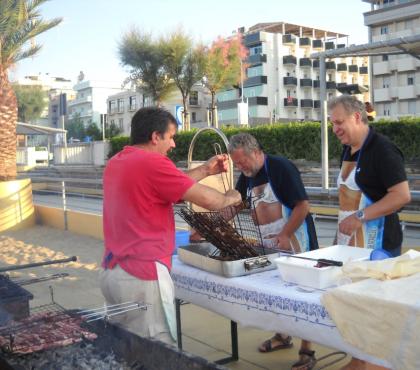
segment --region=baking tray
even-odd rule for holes
[[[178,247],[178,256],[181,261],[185,263],[206,271],[229,278],[234,277],[248,275],[264,271],[276,269],[275,259],[280,256],[279,251],[259,248],[254,248],[261,256],[231,261],[222,261],[208,256],[217,251],[216,247],[210,243],[206,242],[201,242],[199,243],[194,243],[184,246]]]

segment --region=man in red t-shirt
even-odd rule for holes
[[[133,117],[131,127],[131,146],[127,146],[120,152],[110,159],[105,169],[103,180],[104,194],[103,219],[105,248],[103,264],[104,270],[101,276],[101,289],[108,304],[112,305],[126,302],[142,302],[148,305],[146,310],[135,310],[122,315],[117,315],[115,320],[126,329],[146,337],[153,337],[171,343],[175,338],[175,326],[173,298],[173,285],[169,274],[175,241],[175,225],[173,211],[173,204],[181,200],[189,201],[209,210],[216,210],[242,202],[238,191],[231,190],[224,194],[197,182],[201,179],[227,170],[227,155],[214,156],[203,165],[185,173],[179,170],[167,156],[168,151],[175,147],[174,138],[177,128],[175,118],[168,112],[159,108],[141,108]]]

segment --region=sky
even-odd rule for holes
[[[180,26],[196,40],[209,44],[219,36],[227,37],[240,27],[248,28],[255,24],[265,22],[285,22],[317,28],[349,35],[349,44],[367,43],[367,28],[363,23],[363,13],[370,10],[370,5],[360,0],[218,0],[191,1],[182,0],[50,0],[41,7],[41,13],[45,20],[62,16],[63,22],[55,28],[48,31],[35,40],[43,46],[39,54],[33,58],[19,62],[13,69],[10,78],[14,80],[29,75],[47,74],[51,76],[62,77],[75,81],[82,70],[87,80],[103,80],[121,83],[128,75],[129,68],[121,66],[118,54],[118,45],[124,33],[134,26],[143,31],[150,32],[157,37],[171,32]]]

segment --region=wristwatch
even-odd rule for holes
[[[359,211],[355,212],[355,216],[359,221],[364,222],[365,220],[365,213],[363,209],[361,210],[357,210]]]

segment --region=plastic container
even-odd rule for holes
[[[331,266],[319,268],[315,267],[316,261],[307,260],[292,258],[287,256],[283,256],[275,259],[275,262],[279,271],[281,278],[285,281],[318,289],[323,289],[335,285],[338,281],[342,274],[342,267]],[[372,250],[363,248],[336,245],[308,252],[302,253],[297,255],[317,259],[322,258],[340,261],[344,264],[351,261],[368,260]]]
[[[178,247],[183,246],[189,245],[190,243],[189,239],[190,233],[189,231],[181,230],[175,232],[175,248],[174,253],[176,256]]]

